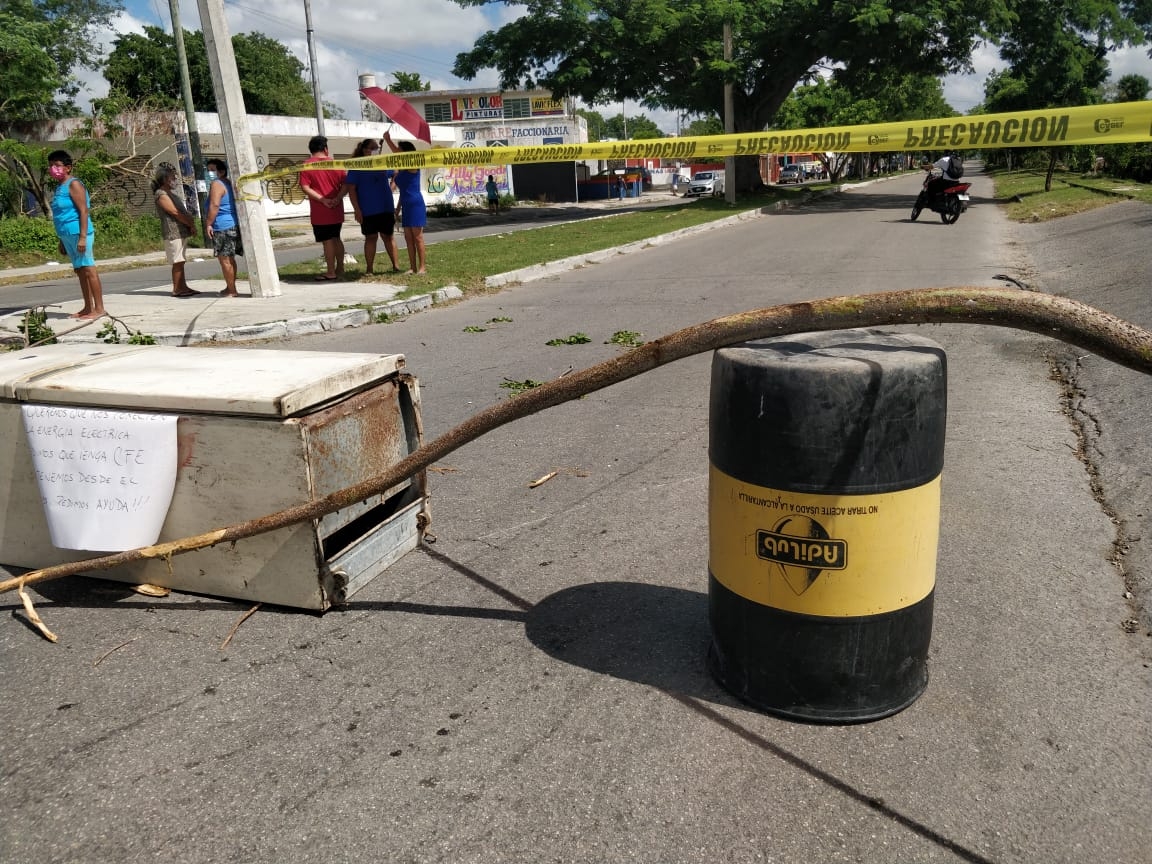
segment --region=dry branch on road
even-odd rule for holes
[[[403,459],[386,472],[319,499],[258,518],[197,535],[132,550],[31,571],[18,578],[0,582],[0,593],[28,585],[89,571],[105,570],[140,560],[163,559],[225,542],[231,542],[321,517],[376,495],[419,473],[462,446],[503,425],[607,387],[680,359],[745,341],[798,333],[891,325],[961,323],[991,325],[1019,329],[1061,340],[1145,374],[1152,375],[1152,333],[1097,309],[1066,298],[1002,288],[955,287],[845,296],[737,313],[677,331],[610,360],[560,378],[488,408]]]

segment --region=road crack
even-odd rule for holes
[[[1052,353],[1048,357],[1051,379],[1058,383],[1061,389],[1060,401],[1062,411],[1068,420],[1077,441],[1075,456],[1084,466],[1093,498],[1114,526],[1114,534],[1107,560],[1120,576],[1124,585],[1124,596],[1133,614],[1120,623],[1125,632],[1134,633],[1140,629],[1140,621],[1145,611],[1137,598],[1136,579],[1124,563],[1133,542],[1140,539],[1130,532],[1128,523],[1109,499],[1101,474],[1104,457],[1098,445],[1102,432],[1101,419],[1088,407],[1086,390],[1080,384],[1084,356],[1068,353],[1062,356]]]

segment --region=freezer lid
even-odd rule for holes
[[[13,383],[14,398],[22,402],[190,413],[212,413],[283,417],[296,415],[394,375],[405,364],[403,355],[308,352],[281,350],[147,346],[138,351],[104,354],[83,363],[27,376]]]
[[[83,343],[60,343],[8,352],[0,353],[0,399],[15,399],[17,387],[21,384],[42,375],[84,365],[104,358],[148,350],[149,346]]]

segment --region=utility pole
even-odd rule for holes
[[[318,135],[325,135],[322,102],[317,70],[317,63],[315,47],[314,32],[312,21],[310,0],[304,0],[304,4],[306,23],[306,33],[310,64],[311,77],[317,121]]]
[[[225,149],[231,158],[236,177],[258,173],[260,169],[252,145],[231,38],[226,25],[223,0],[197,0]],[[241,188],[234,182],[238,219],[253,298],[273,297],[282,294],[263,202],[263,190],[258,182],[252,182]]]
[[[730,73],[726,73],[726,81],[724,87],[724,126],[726,134],[734,134],[734,119],[733,86],[730,80]],[[725,158],[725,198],[727,203],[733,206],[736,202],[736,184],[735,157],[730,156]],[[732,22],[725,20],[723,30],[723,50],[725,63],[730,63],[732,59]]]
[[[206,218],[207,212],[207,199],[206,188],[202,191],[201,186],[204,182],[204,169],[200,145],[199,135],[191,89],[189,73],[178,0],[169,0],[169,4],[181,83],[182,94],[186,119],[188,139],[193,171],[193,187],[196,195],[201,223],[203,246],[209,246]]]

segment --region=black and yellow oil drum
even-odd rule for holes
[[[867,330],[849,330],[795,335],[745,343],[716,351],[712,366],[710,399],[709,566],[710,668],[718,681],[741,700],[769,712],[814,722],[841,723],[869,721],[896,713],[914,702],[927,685],[927,657],[931,633],[946,413],[946,357],[940,345],[919,336]]]

